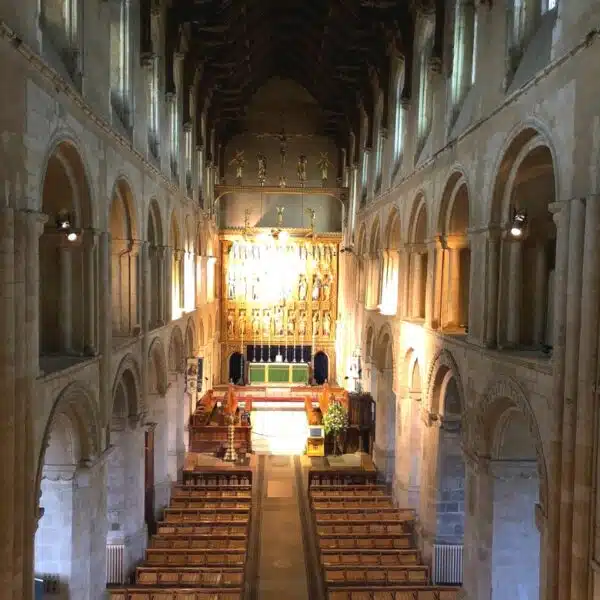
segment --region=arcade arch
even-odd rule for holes
[[[98,573],[97,564],[102,562],[104,554],[104,495],[96,492],[103,489],[104,473],[101,462],[97,460],[100,447],[99,428],[94,398],[88,390],[79,384],[74,383],[65,388],[56,401],[50,415],[42,443],[36,486],[40,505],[39,512],[41,516],[35,536],[35,574],[55,577],[58,584],[57,599],[102,597],[105,585],[104,572]]]
[[[395,315],[397,311],[399,286],[400,257],[401,239],[401,222],[398,210],[394,207],[391,212],[387,222],[384,240],[382,279],[381,306],[381,313],[385,315]]]
[[[140,379],[138,365],[131,356],[126,356],[121,363],[116,375],[113,387],[113,406],[109,429],[108,438],[112,451],[107,460],[107,514],[108,520],[107,549],[109,554],[114,547],[122,547],[124,551],[123,562],[123,581],[111,581],[107,583],[124,583],[131,574],[136,564],[143,559],[147,533],[144,517],[144,463],[145,431],[143,423],[144,412],[140,402]]]
[[[170,260],[168,262],[170,266],[171,294],[171,306],[170,317],[174,320],[178,319],[181,315],[184,307],[184,254],[180,232],[174,211],[171,217],[169,247]]]

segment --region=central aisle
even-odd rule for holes
[[[257,597],[261,600],[308,600],[309,594],[305,556],[304,539],[301,512],[304,508],[299,496],[302,492],[298,486],[294,456],[268,455],[260,458],[264,461],[264,480],[260,502],[260,558],[258,590]]]
[[[304,454],[308,432],[308,423],[303,402],[271,402],[265,403],[255,402],[251,413],[252,433],[252,446],[254,454],[299,455]]]

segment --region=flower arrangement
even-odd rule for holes
[[[334,401],[329,406],[323,418],[323,423],[326,434],[332,433],[335,435],[342,433],[348,428],[348,415],[346,410],[340,402]]]

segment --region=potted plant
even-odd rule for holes
[[[329,404],[329,405],[325,414],[323,417],[323,424],[326,434],[332,433],[334,442],[334,455],[341,453],[341,438],[348,426],[348,415],[346,410],[340,402],[334,401]]]

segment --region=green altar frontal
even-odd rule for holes
[[[249,380],[250,384],[263,384],[267,383],[280,384],[308,384],[309,372],[309,368],[308,364],[302,363],[249,363]]]

